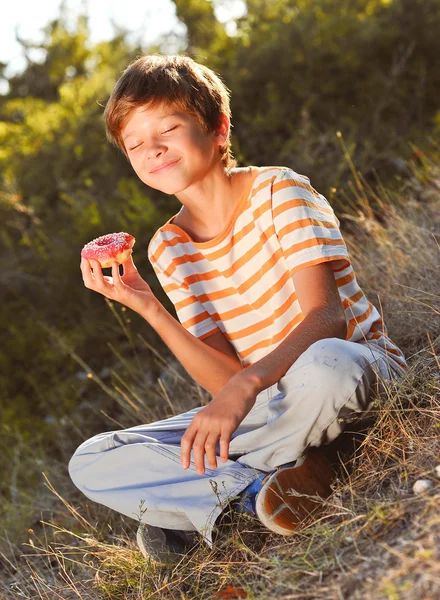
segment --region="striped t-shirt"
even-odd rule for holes
[[[339,221],[328,201],[311,186],[309,178],[284,167],[251,167],[252,177],[241,197],[226,228],[214,238],[205,242],[196,242],[181,228],[169,220],[155,233],[148,246],[148,256],[161,285],[173,304],[180,323],[196,337],[203,339],[221,330],[235,349],[244,367],[251,365],[275,349],[304,318],[295,291],[292,275],[298,270],[326,261],[333,261],[335,278],[345,312],[348,329],[346,339],[352,341],[373,340],[387,350],[394,359],[406,369],[406,363],[401,350],[391,341],[379,312],[367,299],[357,282],[346,246],[339,228]]]

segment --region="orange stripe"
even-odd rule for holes
[[[205,255],[205,258],[210,261],[214,261],[222,258],[230,253],[234,245],[235,245],[243,239],[255,229],[255,220],[270,208],[271,202],[266,202],[252,213],[252,220],[238,232],[232,236],[229,242],[222,248],[211,253]],[[275,233],[274,225],[271,225],[259,235],[260,240],[265,241]]]
[[[330,229],[337,229],[336,225],[333,223],[325,221],[321,221],[313,218],[303,218],[305,219],[300,219],[287,224],[278,231],[278,236],[280,240],[286,235],[291,232],[300,229],[310,226],[315,226],[322,227]]]
[[[252,216],[252,221],[256,220],[260,217],[266,212],[272,209],[272,199],[270,198],[260,205],[253,211]]]
[[[188,263],[192,263],[197,262],[204,259],[203,255],[201,253],[197,253],[192,255],[184,255],[177,257],[172,258],[171,262],[167,268],[163,271],[162,271],[165,276],[169,278],[177,270],[177,266]]]
[[[208,332],[201,335],[198,339],[204,340],[206,338],[210,336],[219,331],[222,331],[217,327],[212,330]]]
[[[257,350],[264,348],[277,343],[285,338],[288,334],[297,324],[303,320],[303,314],[299,313],[292,321],[277,334],[268,339],[262,340],[255,344],[251,347],[246,350],[239,352],[240,357],[244,359]]]
[[[273,312],[271,316],[255,324],[246,327],[240,330],[227,334],[228,340],[237,340],[249,336],[262,330],[270,325],[272,325],[276,319],[284,315],[289,309],[292,305],[296,299],[296,294],[291,294],[281,306]]]
[[[243,315],[250,314],[254,311],[260,308],[280,291],[290,277],[287,272],[277,283],[276,286],[272,286],[259,298],[254,302],[220,313],[216,313],[218,319],[224,322]],[[291,305],[296,301],[297,297],[296,293],[294,291],[287,300],[291,300]],[[275,315],[276,311],[272,314]]]
[[[287,271],[277,282],[274,286],[272,286],[254,302],[217,314],[218,318],[223,322],[236,317],[247,314],[260,308],[281,290],[290,278],[290,274]],[[209,293],[205,294],[201,294],[179,302],[175,304],[176,311],[180,310],[193,303],[198,301],[202,304],[208,301],[213,301],[214,294]],[[229,288],[234,296],[236,294],[236,290]],[[293,293],[294,301],[296,300],[296,293]],[[215,296],[219,297],[219,292],[215,292]]]
[[[276,285],[270,288],[254,302],[231,310],[219,313],[214,313],[211,315],[214,320],[224,322],[242,315],[248,314],[252,311],[260,308],[272,297],[279,292],[286,283],[290,275],[286,272]],[[207,301],[213,301],[213,294],[201,294],[197,296],[192,296],[175,304],[176,311],[182,309],[195,302],[199,302],[202,304]],[[364,295],[360,289],[355,295],[348,299],[344,299],[343,304],[346,309],[352,305]],[[292,305],[297,298],[296,293],[289,297]],[[235,293],[234,288],[228,288],[229,295]],[[224,296],[223,292],[217,292],[214,294],[218,297]],[[280,309],[273,314],[277,315]],[[230,339],[236,339],[232,335]]]
[[[206,297],[206,294],[204,294],[199,296],[193,295],[188,297],[174,304],[176,311],[182,310],[183,309],[192,304],[199,302],[201,297],[204,296]]]
[[[282,256],[282,249],[280,248],[272,254],[272,255],[262,266],[259,270],[242,284],[237,289],[239,293],[243,293],[249,289],[258,281],[272,268],[276,265],[278,261]]]
[[[170,240],[162,240],[158,247],[157,247],[155,252],[149,258],[150,262],[153,263],[157,262],[163,251],[169,246],[177,246],[177,244],[181,244],[182,242],[181,238],[180,238],[176,234],[176,237],[175,237]]]
[[[209,281],[215,279],[220,276],[219,271],[215,270],[208,271],[204,273],[194,273],[183,278],[183,283],[188,287],[193,283],[203,281]]]
[[[392,348],[387,345],[385,345],[386,349],[387,352],[398,356],[401,356],[401,352],[400,354],[399,350]]]
[[[165,292],[167,294],[175,290],[181,290],[182,288],[182,286],[178,284],[174,283],[172,283],[164,286],[163,285],[163,289]]]
[[[203,312],[181,323],[186,329],[188,329],[212,316],[206,311]]]
[[[234,245],[243,239],[246,235],[251,233],[254,229],[255,225],[253,221],[251,221],[240,231],[231,237],[229,241],[225,246],[220,249],[210,253],[206,253],[205,258],[210,261],[218,260],[230,253]]]
[[[318,246],[340,246],[345,248],[345,243],[340,239],[332,240],[334,239],[320,238],[312,238],[307,240],[294,244],[284,251],[286,258],[292,254],[301,250],[311,248]]]
[[[394,355],[398,359],[397,361],[405,368],[407,368],[404,362],[404,358],[403,354],[400,350],[394,343],[393,341],[381,332],[378,332],[371,335],[367,335],[367,339],[370,340],[370,339],[379,340],[383,341],[383,345],[380,346],[385,349],[387,353]],[[371,327],[370,334],[372,330],[374,326]],[[386,343],[389,342],[392,346]]]
[[[287,186],[298,187],[299,188],[305,189],[314,195],[314,196],[318,197],[321,195],[309,184],[311,183],[305,183],[299,180],[292,178],[288,179],[283,179],[279,182],[275,184],[274,185],[274,190],[279,188],[276,186],[287,183]]]
[[[278,281],[275,285],[271,286],[263,295],[250,304],[250,307],[255,310],[260,308],[268,301],[278,293],[286,284],[290,279],[290,275],[287,270]],[[296,298],[296,291],[292,295]]]
[[[373,305],[369,302],[369,306],[367,310],[361,315],[357,317],[353,317],[348,323],[347,330],[347,334],[346,338],[347,340],[351,338],[353,334],[355,327],[369,318],[373,310]]]
[[[278,214],[287,208],[295,208],[301,206],[306,206],[323,212],[334,217],[334,212],[329,204],[327,207],[320,204],[315,201],[305,199],[301,197],[296,197],[284,202],[275,208],[273,214],[274,218]],[[310,185],[303,184],[294,180],[285,179],[274,184],[272,188],[272,195],[274,198],[276,194],[287,188],[293,188],[297,187],[305,189],[311,193],[315,197],[321,197]],[[290,189],[289,193],[293,193]]]
[[[179,310],[193,303],[198,301],[201,303],[208,301],[214,302],[216,300],[236,295],[236,290],[231,287],[221,290],[192,296],[176,303],[175,306],[176,310]]]
[[[338,288],[346,285],[354,280],[354,272],[352,269],[347,275],[343,277],[335,278],[336,283]],[[344,269],[346,268],[345,266]],[[336,272],[338,271],[333,271]]]
[[[292,293],[279,308],[274,311],[271,316],[257,323],[232,333],[225,333],[226,337],[230,340],[237,340],[248,336],[261,330],[274,323],[275,319],[283,316],[296,300],[296,294]],[[216,322],[224,322],[240,315],[240,311],[243,311],[243,306],[238,308],[221,314],[215,312],[209,315]],[[184,327],[188,328],[205,319],[208,314],[206,311],[194,317],[193,317],[182,323]],[[250,312],[247,308],[244,312],[248,313]]]
[[[342,303],[344,307],[344,309],[346,309],[352,306],[357,303],[360,299],[365,297],[362,290],[361,289],[352,296],[348,298],[345,298]]]
[[[351,264],[346,260],[346,264],[341,267],[337,269],[334,269],[334,273],[337,273],[342,271],[346,269]]]
[[[263,238],[263,245],[265,240],[264,233],[260,237],[260,241],[258,242],[231,265],[232,266],[221,273],[225,277],[230,277],[238,271],[242,267],[252,260],[262,249],[261,238]],[[274,230],[273,225],[268,229]]]
[[[177,265],[184,264],[188,262],[194,263],[205,259],[210,262],[217,260],[230,253],[234,245],[255,229],[255,224],[253,219],[249,224],[245,226],[242,230],[232,237],[230,241],[225,246],[218,250],[205,255],[200,252],[192,254],[184,254],[178,257],[173,257],[169,266],[163,273],[169,277],[175,270]],[[251,248],[247,252],[244,256],[247,256],[249,260],[261,250],[262,246],[271,236],[275,234],[275,228],[271,224],[266,230],[259,235],[259,241]],[[167,245],[176,245],[174,244],[169,244],[168,240],[162,242],[155,254],[150,258],[150,262],[154,263],[161,254]],[[235,272],[245,262],[244,257],[243,257],[231,265],[230,272]],[[222,273],[223,276],[229,276],[225,273]]]
[[[322,256],[318,258],[308,261],[290,269],[291,276],[298,271],[311,266],[325,262],[342,259],[347,260],[347,256],[337,255],[335,256]]]
[[[383,334],[381,333],[375,333],[369,337],[367,338],[370,339],[379,339],[383,337]]]
[[[278,249],[262,266],[257,272],[237,288],[237,290],[231,287],[219,291],[197,296],[198,301],[202,303],[208,300],[213,301],[225,298],[235,294],[236,292],[243,293],[250,289],[255,282],[260,280],[278,261],[282,254],[282,250]],[[202,274],[195,274],[185,277],[183,282],[187,287],[195,281],[201,281],[212,280],[221,275],[215,270]],[[321,257],[300,265],[292,270],[291,275],[300,269],[320,263],[347,257],[337,256]],[[338,286],[347,284],[350,279],[354,279],[354,274],[353,272],[342,278],[336,281]],[[185,299],[176,304],[176,310],[189,305],[196,300]],[[179,285],[173,283],[165,285],[163,289],[167,293],[179,289]],[[229,269],[222,275],[227,276],[231,269]],[[282,285],[276,287],[276,290],[281,289]],[[258,305],[258,301],[254,303],[254,306]],[[283,285],[285,282],[283,275]]]
[[[282,254],[281,248],[273,253],[257,272],[239,286],[236,291],[243,293],[253,286],[255,282],[260,280],[266,272],[275,266]],[[195,282],[212,280],[220,276],[219,272],[216,270],[211,270],[211,271],[199,274],[198,273],[189,275],[183,279],[183,283],[188,286]],[[218,293],[218,298],[222,298],[224,295],[223,291]],[[229,268],[227,272],[231,270]]]
[[[173,257],[169,265],[162,273],[169,278],[175,271],[178,266],[187,263],[194,263],[207,259],[210,263],[224,255],[229,253],[233,243],[228,243],[226,250],[223,248],[218,251],[205,256],[199,252],[192,254],[184,254],[178,257]],[[272,225],[259,235],[259,241],[225,271],[219,273],[216,269],[210,272],[217,272],[219,276],[228,277],[233,274],[261,251],[262,245],[266,242],[267,238],[271,237],[275,232],[274,226]],[[253,222],[249,226],[247,233],[249,233],[255,226]],[[200,274],[202,279],[205,274]]]
[[[332,209],[324,207],[318,204],[302,198],[297,198],[284,201],[273,209],[273,219],[274,219],[285,211],[288,210],[304,206],[318,211],[330,216],[334,218],[334,213]]]

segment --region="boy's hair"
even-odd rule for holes
[[[205,133],[213,133],[219,122],[220,112],[231,118],[230,101],[230,91],[217,75],[209,68],[184,55],[167,55],[153,54],[140,57],[129,64],[116,84],[105,107],[104,116],[108,140],[117,147],[127,156],[127,152],[122,138],[121,132],[132,110],[140,106],[154,107],[164,102],[197,118]],[[220,148],[220,156],[226,171],[238,165],[232,156],[229,131],[228,139]]]

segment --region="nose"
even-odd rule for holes
[[[146,154],[147,159],[154,159],[161,156],[166,150],[166,147],[162,140],[152,140],[148,145],[146,151],[145,156]]]
[[[143,158],[142,165],[145,170],[150,171],[155,165],[162,155],[166,154],[167,148],[161,140],[157,140],[150,143],[143,154]]]

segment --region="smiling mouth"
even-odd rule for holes
[[[176,160],[171,162],[158,169],[154,170],[149,173],[154,174],[160,173],[173,167],[180,159],[178,159]]]

